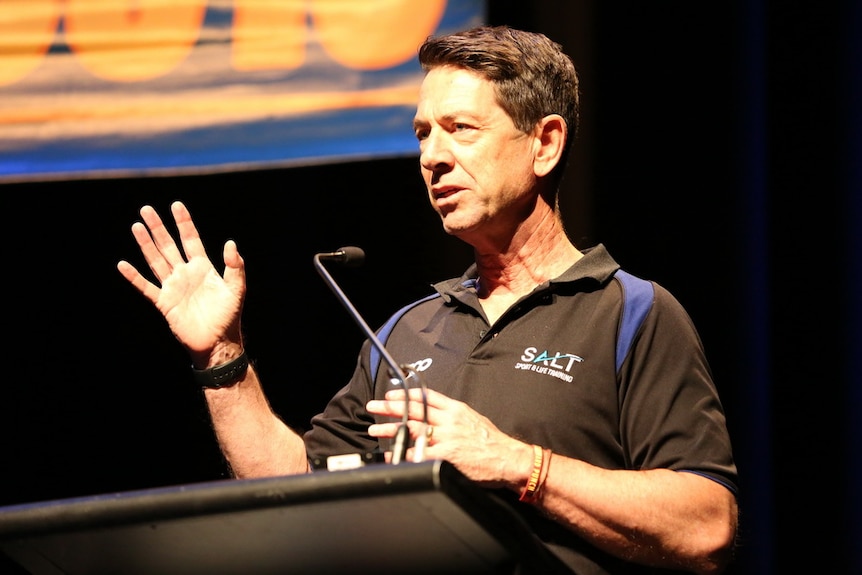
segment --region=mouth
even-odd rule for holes
[[[439,200],[447,198],[455,194],[461,190],[461,188],[450,186],[442,186],[440,187],[436,187],[431,190],[433,198],[436,200]]]

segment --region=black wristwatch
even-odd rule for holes
[[[231,386],[244,376],[248,368],[249,364],[247,355],[244,350],[238,357],[226,363],[206,369],[200,370],[192,368],[192,372],[196,382],[204,388],[219,388]]]

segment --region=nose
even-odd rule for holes
[[[420,164],[425,170],[434,171],[443,168],[451,167],[454,162],[454,157],[450,146],[444,134],[437,130],[432,130],[428,134],[420,143]]]

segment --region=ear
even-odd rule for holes
[[[536,135],[533,165],[534,174],[538,177],[548,175],[560,161],[567,136],[567,127],[563,118],[557,114],[553,114],[543,117],[536,127]]]

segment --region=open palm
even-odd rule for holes
[[[182,203],[176,201],[171,207],[182,245],[181,250],[153,208],[146,206],[140,210],[144,221],[133,224],[132,231],[146,261],[160,285],[149,281],[133,266],[125,261],[120,261],[117,266],[122,275],[158,308],[167,321],[176,338],[192,352],[206,352],[222,341],[229,340],[240,341],[240,319],[245,289],[244,264],[233,241],[227,241],[224,248],[225,276],[219,274],[208,257],[188,211]]]

